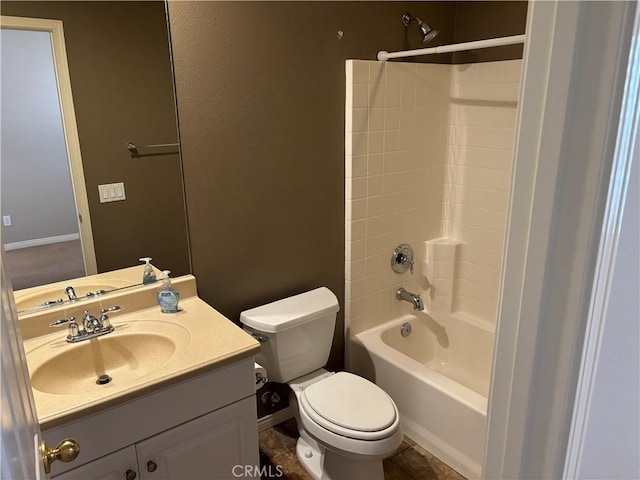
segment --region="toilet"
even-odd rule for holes
[[[312,477],[317,480],[358,479],[384,479],[382,460],[397,451],[403,437],[399,422],[399,412],[391,397],[374,383],[348,372],[330,372],[323,369],[329,357],[337,314],[339,307],[337,297],[326,286],[242,312],[240,318],[245,330],[261,343],[261,352],[255,359],[267,369],[269,380],[289,385],[291,391],[289,402],[296,419],[300,435],[295,449],[299,461]]]

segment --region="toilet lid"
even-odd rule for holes
[[[303,392],[303,405],[311,416],[329,430],[342,434],[344,429],[357,432],[379,432],[388,428],[397,422],[397,411],[393,402],[389,395],[376,385],[361,377],[345,372],[339,372],[321,381],[308,386]],[[331,428],[334,426],[343,427],[339,429]]]

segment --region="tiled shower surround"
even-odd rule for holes
[[[395,292],[399,285],[421,295],[429,312],[450,311],[492,329],[495,322],[515,133],[521,60],[474,64],[452,65],[359,61],[347,61],[346,134],[346,325],[351,336],[399,316],[412,307],[395,299]],[[391,252],[401,243],[409,243],[414,249],[416,260],[413,275],[394,273],[390,267]]]

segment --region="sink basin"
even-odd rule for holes
[[[179,352],[184,350],[190,341],[190,332],[180,324],[166,321],[142,320],[119,324],[115,323],[116,330],[110,334],[73,344],[64,341],[64,333],[60,332],[47,342],[27,351],[27,360],[31,374],[32,387],[41,392],[53,394],[74,394],[118,388],[139,382],[142,378],[160,370]]]
[[[110,280],[106,282],[79,284],[72,282],[66,283],[62,286],[54,285],[41,287],[37,287],[33,289],[27,289],[23,292],[17,291],[15,294],[16,310],[21,311],[39,306],[46,302],[55,301],[59,299],[68,300],[64,290],[69,284],[73,286],[79,301],[89,293],[103,290],[108,291],[124,287],[132,284],[126,281]]]

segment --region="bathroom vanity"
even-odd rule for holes
[[[49,309],[21,317],[20,321],[38,416],[45,442],[52,447],[63,438],[72,438],[80,444],[79,456],[70,463],[53,462],[51,473],[52,479],[142,479],[233,478],[235,472],[245,476],[245,466],[259,466],[254,379],[254,356],[260,348],[256,340],[197,297],[195,277],[188,275],[174,279],[173,287],[181,293],[180,312],[176,314],[161,314],[155,300],[157,285],[153,284],[96,299]],[[71,317],[81,318],[85,311],[98,312],[116,305],[124,308],[122,312],[114,313],[109,320],[115,328],[114,332],[94,339],[75,343],[66,343],[66,327],[52,330],[49,323]]]
[[[80,454],[74,462],[66,463],[55,462],[52,466],[53,479],[86,480],[107,478],[120,479],[164,479],[233,478],[233,468],[244,470],[244,465],[258,465],[258,449],[256,409],[252,382],[243,380],[253,378],[253,361],[249,359],[211,372],[95,414],[44,431],[43,436],[49,445],[63,438],[74,438],[81,445]]]

